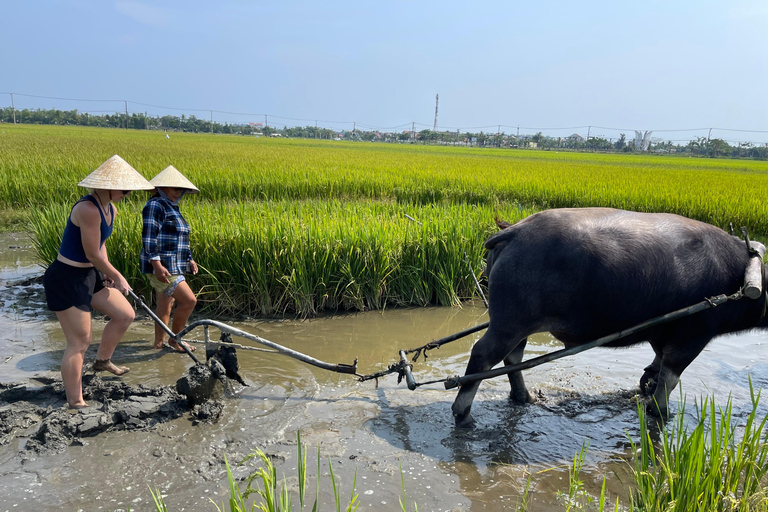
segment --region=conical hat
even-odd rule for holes
[[[152,185],[128,163],[116,154],[106,161],[78,184],[79,186],[92,189],[111,190],[151,190],[155,187]]]
[[[152,179],[149,182],[156,187],[170,187],[187,189],[189,193],[199,193],[199,190],[184,176],[173,166],[171,164]]]

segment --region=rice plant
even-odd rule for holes
[[[169,141],[161,133],[111,130],[93,128],[22,125],[8,127],[0,141],[0,206],[11,208],[44,207],[52,203],[72,204],[82,191],[75,184],[113,154],[118,153],[149,179],[171,163],[189,177],[202,190],[198,201],[357,200],[393,201],[407,206],[439,203],[489,205],[512,202],[543,208],[591,206],[607,206],[639,211],[661,211],[681,214],[723,227],[743,225],[760,234],[768,234],[768,207],[762,199],[768,192],[768,162],[647,155],[615,155],[378,144],[326,141],[285,140],[217,135],[177,134]],[[137,194],[128,202],[143,203],[144,195]]]
[[[768,482],[768,433],[765,428],[768,417],[758,418],[758,409],[761,392],[754,389],[750,378],[751,409],[745,421],[733,416],[733,404],[730,398],[724,407],[717,406],[713,397],[703,398],[696,408],[696,423],[691,428],[686,424],[685,403],[681,395],[681,405],[673,421],[666,429],[658,443],[653,442],[642,406],[638,406],[642,438],[637,442],[631,440],[633,450],[638,454],[634,462],[634,487],[630,496],[632,510],[688,511],[693,510],[720,511],[768,511],[768,494],[765,489]]]
[[[267,201],[263,202],[217,204],[194,202],[181,207],[192,228],[191,241],[193,255],[202,270],[197,276],[189,276],[190,284],[197,294],[201,311],[264,316],[314,316],[323,311],[379,309],[396,306],[456,305],[476,294],[476,286],[472,274],[482,269],[484,239],[497,229],[491,222],[496,213],[511,221],[519,220],[531,212],[513,205],[494,207],[472,205],[404,207],[392,203],[337,201]],[[114,231],[106,244],[111,263],[124,274],[137,293],[151,297],[148,282],[140,272],[141,228],[140,205],[120,205]],[[31,212],[34,245],[41,263],[47,265],[55,259],[70,206],[53,205]]]

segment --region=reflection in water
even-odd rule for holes
[[[505,377],[483,381],[473,406],[477,427],[471,430],[455,429],[450,407],[456,390],[446,391],[440,382],[409,391],[394,375],[360,384],[354,377],[320,370],[282,355],[256,351],[238,351],[241,373],[249,383],[227,406],[220,424],[193,426],[185,418],[144,434],[108,434],[89,440],[85,446],[72,448],[67,460],[37,460],[34,468],[51,490],[38,510],[78,509],[108,497],[105,508],[147,508],[145,483],[161,488],[174,508],[200,509],[209,497],[226,494],[225,454],[232,463],[256,447],[267,450],[285,475],[295,475],[295,438],[297,429],[310,450],[320,449],[325,467],[330,461],[342,482],[349,486],[356,475],[362,504],[382,509],[397,509],[402,468],[409,505],[415,501],[422,510],[507,510],[520,498],[529,476],[533,481],[532,510],[549,510],[556,502],[555,493],[567,489],[567,467],[586,442],[589,448],[583,479],[589,491],[598,495],[605,474],[610,494],[623,496],[626,491],[615,473],[626,481],[626,461],[632,456],[629,439],[637,439],[639,432],[635,395],[642,369],[654,358],[649,346],[615,350],[597,349],[531,369],[523,375],[537,403],[520,406],[508,402],[508,383]],[[322,360],[350,364],[357,356],[361,375],[379,371],[398,360],[397,350],[413,348],[488,320],[484,307],[471,305],[461,308],[402,309],[334,316],[308,320],[234,322],[230,325]],[[39,285],[19,286],[13,283],[41,274],[41,269],[32,263],[28,240],[0,239],[0,381],[27,379],[41,373],[58,373],[64,342],[55,318],[45,312]],[[766,333],[752,332],[718,339],[684,372],[681,383],[689,404],[702,394],[714,395],[719,404],[732,397],[737,419],[749,408],[749,375],[757,388],[768,385],[765,357]],[[193,363],[186,355],[152,350],[153,323],[145,317],[137,320],[116,351],[115,360],[132,368],[123,379],[129,384],[172,385]],[[413,374],[420,383],[462,374],[473,343],[482,335],[482,331],[434,350],[414,364]],[[11,490],[0,501],[8,509],[34,487],[23,480],[0,476],[0,483]],[[530,337],[526,358],[548,353],[562,347],[545,333]],[[2,474],[12,475],[20,469],[10,464],[19,447],[4,447]],[[94,336],[97,340],[105,322],[94,320]],[[650,428],[655,441],[661,440],[662,430]],[[178,468],[184,468],[183,485],[178,485]],[[85,357],[93,359],[95,343]],[[201,329],[189,337],[203,338]]]

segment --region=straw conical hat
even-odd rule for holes
[[[152,179],[149,182],[156,187],[170,187],[187,189],[191,193],[199,193],[199,190],[184,176],[175,168],[171,165],[162,171]]]
[[[116,154],[106,161],[78,184],[79,186],[92,189],[113,190],[151,190],[155,187],[152,185],[128,163]]]

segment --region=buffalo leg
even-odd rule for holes
[[[651,414],[656,414],[662,417],[667,417],[669,413],[669,396],[676,387],[684,370],[697,357],[711,337],[696,339],[687,339],[684,347],[666,343],[663,353],[657,356],[651,366],[653,366],[660,357],[661,361],[658,374],[657,384],[652,396],[652,402],[648,404],[648,409]]]
[[[492,324],[478,342],[474,345],[465,373],[467,375],[483,372],[490,369],[510,354],[525,336],[521,334],[516,336],[499,336]],[[473,400],[480,384],[480,380],[462,385],[452,406],[452,410],[455,421],[457,427],[470,427],[475,424],[470,412]],[[517,340],[512,342],[508,340]]]
[[[671,393],[675,388],[679,382],[680,375],[668,368],[662,365],[658,375],[658,381],[655,391],[652,396],[652,401],[648,405],[648,411],[652,414],[662,418],[669,417],[669,397]]]
[[[515,402],[520,404],[533,402],[533,401],[526,387],[521,370],[508,374],[508,378],[510,383],[510,399]],[[513,365],[521,362],[523,358],[525,348],[527,344],[527,338],[524,338],[513,350],[513,351],[504,358],[505,365]]]

